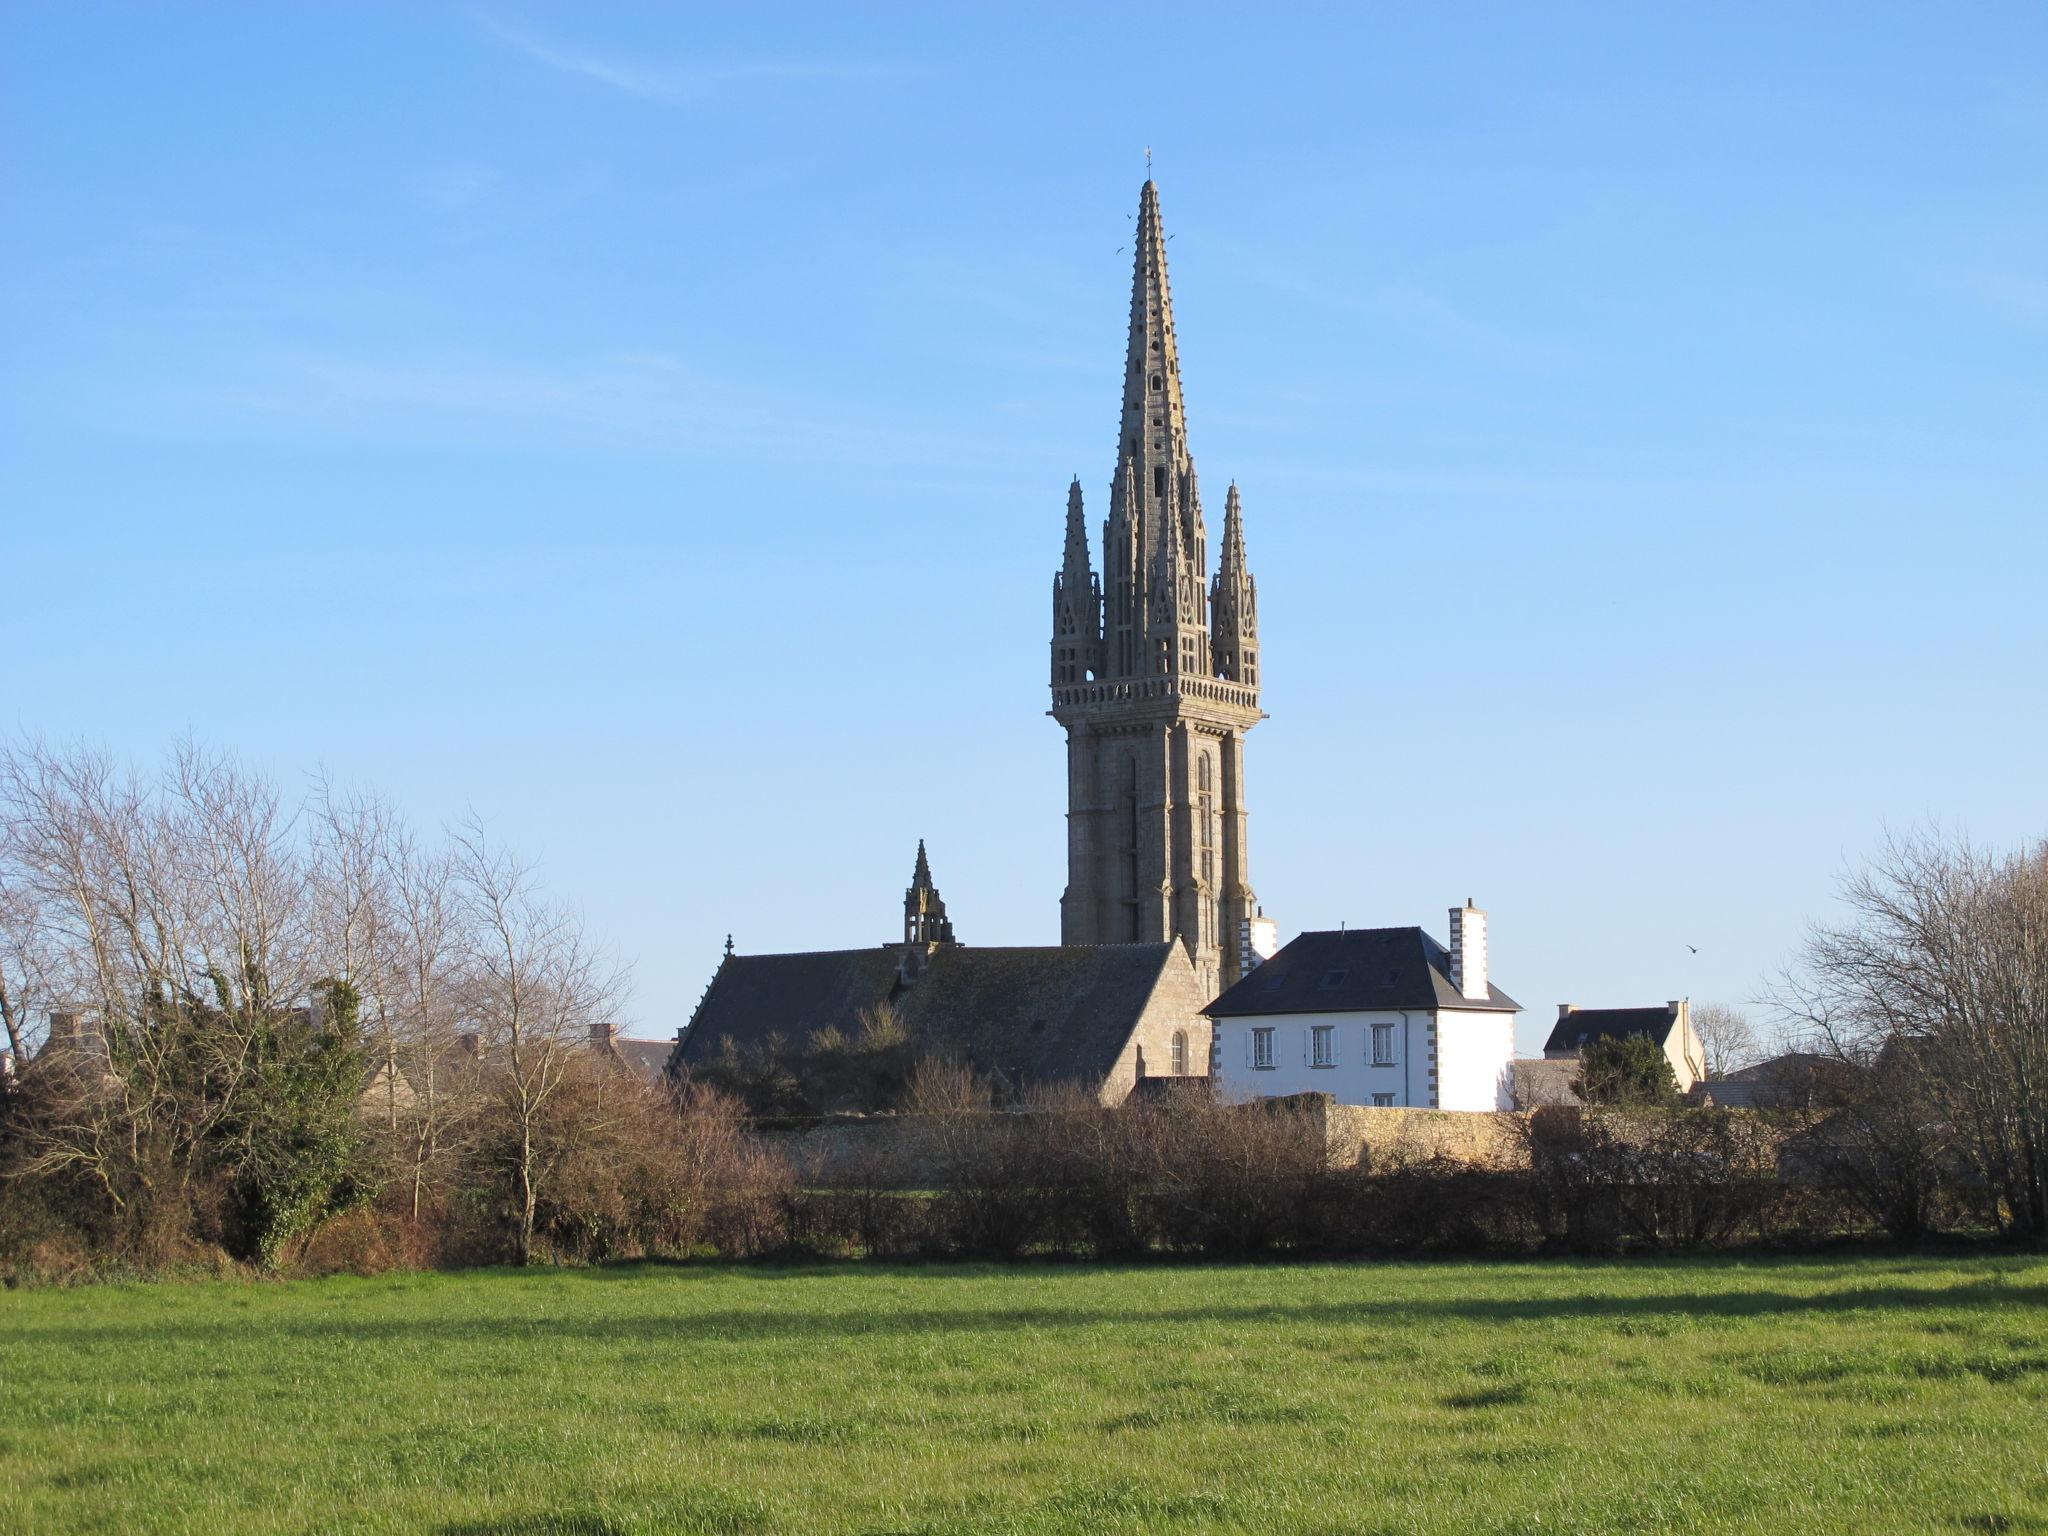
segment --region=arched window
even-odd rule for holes
[[[1161,376],[1157,374],[1153,374],[1150,378],[1150,387],[1154,392],[1163,389]]]
[[[1189,1070],[1188,1037],[1184,1030],[1173,1033],[1171,1044],[1171,1075],[1186,1076]]]

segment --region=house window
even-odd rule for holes
[[[1334,1025],[1312,1026],[1310,1033],[1311,1065],[1318,1068],[1326,1068],[1335,1066]]]
[[[1397,1026],[1391,1023],[1375,1023],[1372,1027],[1372,1065],[1381,1067],[1395,1065]]]
[[[1379,1108],[1395,1107],[1395,1095],[1391,1092],[1375,1092],[1372,1096],[1372,1106]]]
[[[1172,1037],[1170,1058],[1172,1074],[1176,1076],[1186,1076],[1189,1070],[1188,1053],[1188,1038],[1185,1031],[1175,1031]]]
[[[1252,1029],[1252,1066],[1258,1070],[1270,1070],[1274,1067],[1273,1046],[1274,1029],[1269,1027],[1261,1027]]]

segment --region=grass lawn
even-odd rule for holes
[[[349,1531],[470,1533],[1083,1531],[1088,1532],[2048,1531],[2048,1261],[1973,1259],[1101,1268],[655,1268],[0,1293],[0,1530],[43,1533]]]

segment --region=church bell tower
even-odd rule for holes
[[[1141,189],[1122,412],[1099,579],[1093,569],[1079,480],[1068,491],[1064,562],[1054,581],[1050,712],[1068,736],[1068,882],[1060,908],[1063,945],[1181,940],[1210,997],[1240,978],[1238,931],[1258,910],[1249,874],[1244,737],[1260,720],[1256,587],[1246,563],[1240,498],[1234,483],[1228,492],[1218,568],[1211,580],[1206,527],[1187,435],[1157,188],[1149,179]]]

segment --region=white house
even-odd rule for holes
[[[1449,949],[1417,927],[1302,933],[1207,1007],[1213,1025],[1212,1070],[1220,1097],[1239,1100],[1321,1090],[1348,1104],[1482,1111],[1510,1108],[1516,1002],[1491,984],[1488,973],[1486,913],[1470,904],[1451,909]]]

